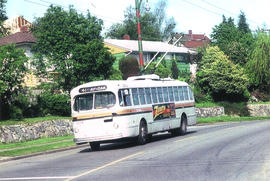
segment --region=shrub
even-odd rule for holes
[[[147,74],[153,74],[153,73],[159,76],[161,77],[159,78],[165,78],[169,77],[169,76],[171,73],[170,69],[165,67],[163,63],[160,63],[156,69],[155,67],[156,63],[152,63],[152,65],[151,63],[147,69],[146,69],[144,73]]]
[[[236,116],[250,116],[249,110],[247,106],[247,103],[245,102],[238,102],[240,103],[232,102],[220,102],[219,105],[223,106],[225,111],[226,116],[227,115]]]
[[[247,88],[249,80],[245,73],[243,68],[238,65],[236,65],[228,59],[226,55],[221,51],[220,51],[218,47],[208,47],[204,55],[201,63],[202,65],[200,71],[197,72],[197,76],[196,81],[197,85],[201,88],[203,92],[209,93],[215,101],[245,101],[249,98],[249,94]]]
[[[171,64],[171,68],[172,76],[173,79],[177,79],[179,75],[179,69],[178,68],[175,60],[173,60]]]
[[[139,65],[136,57],[134,56],[126,56],[128,57],[124,57],[119,60],[119,68],[123,75],[123,79],[126,80],[128,77],[133,76],[137,76],[139,73]]]
[[[68,95],[62,94],[52,94],[48,92],[45,92],[39,95],[37,100],[42,116],[52,115],[59,116],[70,116],[70,98]]]

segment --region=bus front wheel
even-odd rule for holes
[[[141,121],[139,127],[139,134],[137,139],[137,143],[140,145],[144,145],[147,141],[148,132],[146,123],[145,121]]]
[[[100,143],[98,142],[90,142],[90,146],[92,151],[99,151],[100,149]]]

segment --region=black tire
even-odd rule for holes
[[[145,121],[141,121],[140,123],[139,130],[139,134],[137,139],[137,143],[140,145],[143,145],[147,142],[148,138],[148,133],[147,126]]]
[[[92,151],[99,151],[100,149],[100,143],[98,142],[90,142],[90,146]]]
[[[177,136],[184,135],[186,133],[187,129],[187,121],[186,116],[183,116],[182,114],[181,118],[180,127],[176,128],[177,129],[173,129],[169,132],[171,132],[172,136]]]
[[[187,131],[187,120],[186,116],[182,116],[181,119],[181,125],[179,131],[180,131],[180,135],[185,135]]]

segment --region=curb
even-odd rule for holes
[[[88,147],[88,145],[77,145],[73,146],[64,148],[56,149],[57,150],[52,150],[43,152],[39,152],[31,154],[19,156],[13,157],[8,157],[1,160],[0,158],[0,163],[7,162],[9,161],[22,159],[36,156],[49,154],[54,153],[70,150],[76,149],[79,148]]]

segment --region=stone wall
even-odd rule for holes
[[[72,122],[71,120],[56,120],[52,121],[48,121],[40,122],[29,125],[18,125],[0,126],[0,142],[5,143],[16,142],[30,140],[34,140],[43,137],[48,137],[61,136],[68,135],[73,133]]]
[[[198,118],[212,117],[219,116],[223,116],[225,115],[224,108],[225,107],[220,107],[216,106],[218,107],[201,108],[196,108],[196,113]]]
[[[250,116],[270,116],[270,104],[256,104],[252,105],[254,104],[250,105],[252,104],[246,106],[248,107],[250,114]]]

